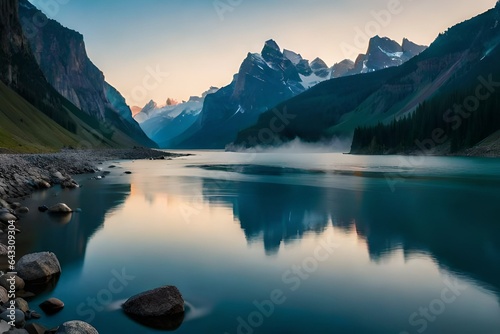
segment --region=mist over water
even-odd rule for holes
[[[346,153],[350,152],[352,141],[352,139],[344,139],[334,138],[328,141],[312,143],[306,142],[298,138],[280,145],[271,147],[264,146],[263,145],[245,149],[241,148],[235,151],[243,153],[276,153],[291,154],[314,153]]]

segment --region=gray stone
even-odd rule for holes
[[[3,333],[5,334],[30,334],[26,329],[22,329],[16,328],[17,329],[12,329],[6,332]]]
[[[9,208],[9,204],[4,200],[0,198],[0,207],[5,208]]]
[[[52,175],[53,180],[60,182],[62,182],[66,179],[62,174],[61,172],[56,172],[52,174]]]
[[[82,321],[69,321],[60,326],[59,328],[56,332],[56,334],[98,334],[98,331],[93,327],[89,324]]]
[[[15,203],[10,204],[10,208],[14,210],[15,210],[21,207],[21,203],[17,202],[13,202]]]
[[[0,222],[5,224],[9,224],[9,221],[17,221],[17,217],[10,213],[7,213],[5,212],[0,214]]]
[[[8,292],[5,288],[0,286],[0,301],[3,305],[3,303],[7,303],[9,300],[8,296]]]
[[[10,290],[10,287],[11,283],[7,280],[10,279],[12,276],[15,280],[15,287],[16,291],[24,289],[25,285],[25,283],[23,279],[18,276],[14,275],[5,274],[5,275],[0,276],[0,286],[4,287],[5,289]]]
[[[0,320],[0,333],[6,333],[9,329],[10,331],[11,326],[5,321],[4,320]]]
[[[25,317],[24,312],[18,309],[15,309],[15,323],[16,327],[23,327],[25,323]],[[0,319],[10,322],[11,320],[10,316],[9,318],[10,312],[8,309],[7,311],[5,311],[0,314]]]
[[[160,317],[177,315],[184,313],[184,301],[181,294],[177,288],[173,286],[165,286],[160,288],[148,291],[132,297],[125,302],[122,307],[125,312],[130,315],[140,317]]]
[[[36,184],[39,189],[47,189],[51,188],[51,187],[50,183],[44,180],[39,180],[35,182],[37,183]]]
[[[29,213],[29,208],[27,207],[22,207],[18,208],[16,212],[20,214],[25,214]]]
[[[29,305],[27,301],[22,298],[16,298],[15,301],[15,307],[26,313],[27,312],[29,311]]]
[[[0,244],[0,258],[5,257],[8,255],[8,247],[6,245],[2,244]]]
[[[49,213],[66,214],[73,212],[73,210],[65,204],[64,203],[60,203],[50,207],[48,210]]]
[[[73,189],[78,188],[79,186],[77,182],[70,178],[66,179],[68,180],[64,180],[61,184],[61,186],[64,190],[64,188]]]
[[[19,276],[26,281],[35,281],[44,279],[47,280],[55,275],[59,275],[61,273],[61,269],[59,261],[54,253],[44,252],[37,253],[29,254],[24,256],[17,262],[16,266],[16,270]]]

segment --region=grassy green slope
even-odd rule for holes
[[[71,117],[77,125],[76,134],[68,131],[37,109],[0,81],[0,152],[36,153],[57,151],[64,147],[85,148],[118,147],[117,142],[126,143],[126,136],[119,132],[111,129],[103,136],[96,129],[102,130],[103,126],[89,117],[85,119],[85,114],[69,104],[65,106]],[[134,143],[128,143],[131,147]]]
[[[59,125],[47,116],[35,108],[16,93],[0,81],[0,148],[10,151],[26,153],[31,152],[44,152],[57,150],[65,146],[78,146],[78,137]]]

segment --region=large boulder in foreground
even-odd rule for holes
[[[35,282],[48,281],[52,278],[60,275],[61,269],[59,261],[54,253],[46,252],[42,252],[40,253],[34,253],[23,256],[16,264],[16,270],[19,277],[28,282]]]
[[[123,304],[123,309],[126,314],[143,317],[160,317],[181,314],[179,313],[184,313],[184,301],[182,296],[178,289],[174,286],[166,286],[159,288],[142,293],[132,297]]]
[[[134,320],[146,326],[163,330],[173,330],[178,328],[182,323],[184,319],[184,301],[182,295],[176,287],[172,286],[165,286],[160,288],[145,292],[132,297],[125,302],[122,306],[124,312]]]
[[[89,324],[85,322],[81,321],[70,321],[61,325],[56,332],[56,334],[99,334],[97,330]]]

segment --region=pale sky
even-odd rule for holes
[[[292,50],[311,60],[320,56],[329,66],[346,58],[354,59],[357,53],[365,52],[367,45],[360,47],[365,38],[358,32],[368,30],[368,35],[386,36],[399,42],[405,37],[419,44],[430,44],[439,33],[456,24],[494,7],[497,0],[294,0],[70,0],[29,0],[52,18],[84,35],[89,57],[104,73],[108,82],[115,86],[127,99],[128,104],[142,106],[152,99],[163,105],[168,97],[185,101],[192,95],[199,95],[211,86],[221,87],[230,83],[248,52],[260,52],[266,40],[273,39],[283,48]],[[160,71],[155,77],[148,75],[151,71]],[[374,12],[383,13],[377,22]]]

